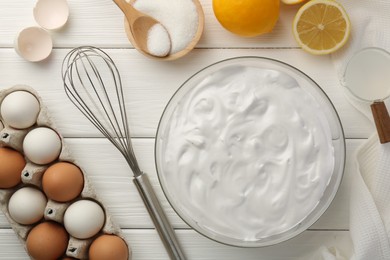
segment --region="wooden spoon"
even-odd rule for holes
[[[377,129],[379,139],[381,144],[387,143],[390,142],[390,117],[388,111],[384,102],[382,101],[376,101],[371,105],[371,109],[373,114],[374,121]]]
[[[131,35],[131,41],[135,48],[144,54],[149,56],[153,56],[149,51],[147,45],[148,37],[148,33],[151,27],[157,24],[159,24],[164,28],[169,36],[168,32],[164,26],[155,19],[150,16],[139,11],[135,9],[132,5],[128,3],[124,0],[113,0],[120,9],[121,9],[125,16],[125,19],[128,25],[129,31]]]
[[[196,10],[198,14],[198,27],[193,39],[192,40],[184,49],[178,52],[171,54],[166,55],[168,56],[163,57],[159,57],[151,55],[147,52],[140,51],[141,53],[150,58],[161,60],[175,60],[184,56],[190,52],[196,45],[199,41],[202,35],[204,27],[204,14],[202,6],[199,1],[200,0],[192,0],[195,6],[196,6]],[[131,24],[128,19],[125,19],[125,29],[127,36],[129,40],[137,50],[140,50],[140,46],[137,45],[137,42],[134,37],[130,24]],[[136,0],[130,0],[129,4],[133,4]],[[118,0],[113,0],[116,1],[120,1]]]

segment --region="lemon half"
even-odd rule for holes
[[[293,23],[293,33],[299,45],[306,51],[313,54],[320,55],[328,54],[336,51],[342,47],[347,41],[350,35],[351,27],[349,17],[341,5],[335,1],[329,0],[311,0],[300,8],[295,17]]]

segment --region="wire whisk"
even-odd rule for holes
[[[102,50],[91,47],[80,47],[73,50],[65,57],[62,68],[62,72],[66,94],[73,103],[106,138],[122,153],[133,172],[137,176],[141,174],[130,140],[130,133],[126,111],[125,103],[120,74],[112,59]],[[112,84],[114,92],[107,91],[103,77],[111,77],[113,80]],[[98,68],[98,66],[106,65],[106,75],[102,76],[101,72]],[[119,109],[119,117],[113,105],[115,101]]]
[[[136,159],[132,145],[123,89],[120,74],[113,60],[102,50],[98,48],[90,46],[84,46],[73,49],[69,52],[63,60],[62,69],[62,76],[65,92],[71,101],[83,114],[120,152],[124,157],[133,172],[134,178],[134,182],[144,202],[168,253],[172,259],[182,260],[185,259],[184,255],[181,250],[172,227],[169,222],[158,200],[147,175],[141,171]]]

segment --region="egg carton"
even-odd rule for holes
[[[8,203],[13,193],[20,188],[27,186],[33,186],[42,190],[42,177],[44,172],[51,164],[62,161],[72,163],[78,166],[82,171],[84,178],[84,186],[80,196],[71,202],[61,203],[54,201],[49,198],[44,212],[44,220],[49,221],[54,221],[58,223],[63,224],[64,215],[66,210],[72,202],[82,199],[89,199],[95,201],[104,209],[105,215],[105,223],[101,231],[96,235],[89,239],[78,239],[69,235],[68,246],[66,252],[66,256],[78,259],[88,259],[88,249],[93,240],[100,235],[105,234],[110,234],[119,236],[125,241],[129,250],[129,260],[133,254],[131,248],[125,239],[119,227],[114,221],[107,208],[97,195],[93,185],[88,179],[87,174],[72,156],[62,136],[56,129],[55,124],[49,114],[47,109],[43,103],[41,98],[35,90],[28,86],[24,85],[17,85],[8,89],[0,90],[0,104],[7,95],[15,91],[27,91],[34,95],[38,100],[40,104],[40,111],[35,125],[27,129],[13,129],[0,119],[0,126],[5,127],[0,132],[0,147],[9,147],[23,154],[23,140],[27,133],[33,129],[39,127],[48,127],[54,130],[60,136],[62,144],[62,150],[57,160],[47,165],[38,165],[32,162],[25,156],[26,165],[21,174],[22,183],[17,186],[10,189],[0,189],[0,207],[21,242],[26,250],[26,241],[29,231],[40,222],[30,225],[23,225],[19,224],[12,219],[8,210]]]

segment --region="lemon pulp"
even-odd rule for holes
[[[348,16],[340,4],[334,1],[328,0],[312,0],[300,8],[294,20],[293,27],[294,35],[297,41],[303,49],[311,53],[320,55],[331,53],[341,48],[346,42],[350,33],[350,22]]]

